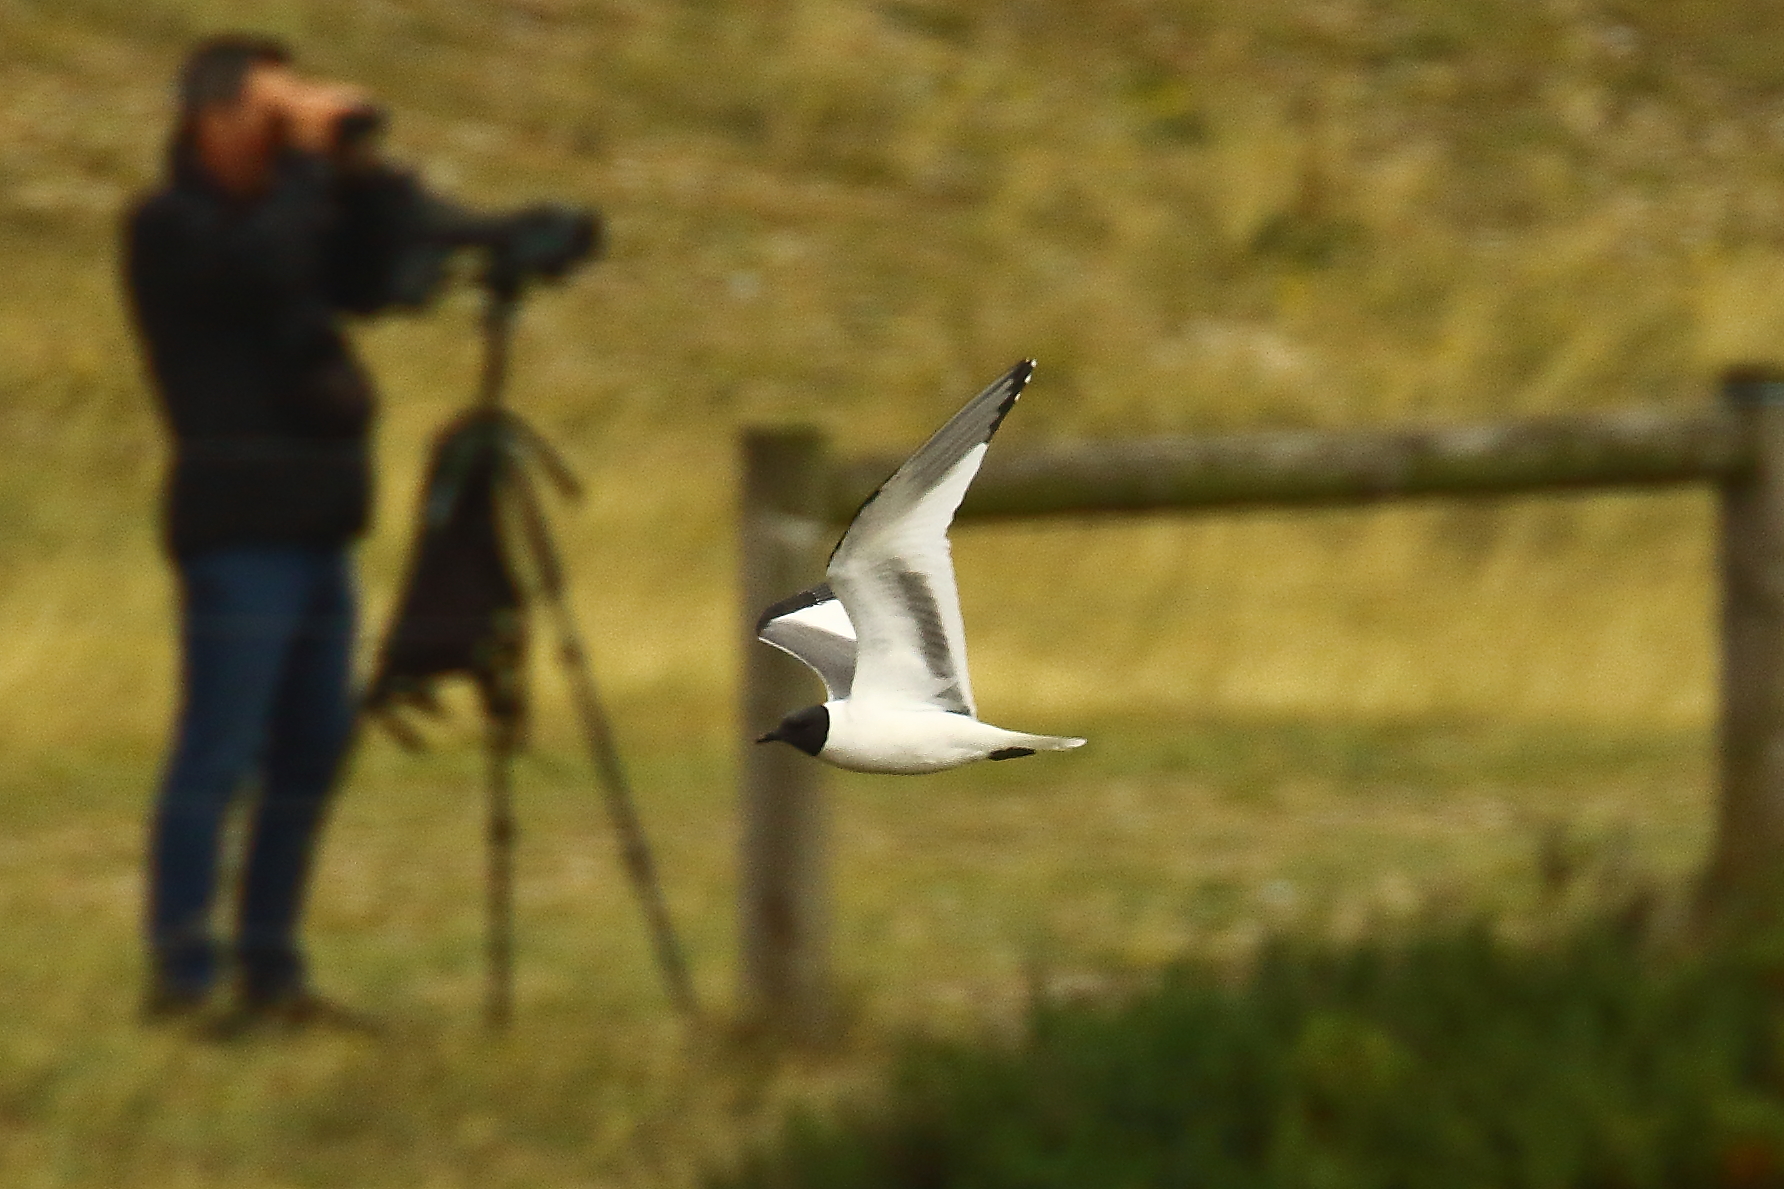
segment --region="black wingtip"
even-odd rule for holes
[[[957,440],[951,444],[958,446],[988,443],[1015,404],[1037,365],[1033,359],[1024,359],[1012,367],[985,389],[981,391],[934,434],[924,446],[901,466],[886,482],[891,482],[936,442],[953,431]],[[877,500],[887,484],[882,482],[861,504],[850,521],[851,526]],[[1001,390],[1002,394],[986,427],[980,433],[982,410],[991,397]],[[846,532],[829,554],[832,561],[847,538]],[[967,418],[966,429],[956,429],[956,420]]]
[[[776,602],[763,611],[756,624],[757,635],[771,622],[793,612],[834,600],[836,596],[828,583],[822,583]]]
[[[987,442],[996,433],[1002,422],[1016,403],[1026,385],[1032,376],[1036,366],[1035,359],[1025,359],[1013,366],[1003,378],[1002,383],[1008,386],[1009,392],[999,404],[995,415],[986,434]]]

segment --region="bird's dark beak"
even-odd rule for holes
[[[754,743],[761,744],[781,740],[782,737],[777,730],[773,730],[757,738]]]

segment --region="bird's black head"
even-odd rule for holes
[[[811,756],[817,756],[826,742],[829,729],[829,713],[824,705],[815,705],[800,710],[786,716],[774,730],[756,739],[757,744],[776,740],[786,742]]]

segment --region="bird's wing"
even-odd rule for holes
[[[859,639],[853,699],[915,703],[970,715],[976,714],[967,667],[964,632],[947,531],[957,509],[981,463],[989,441],[1033,372],[1033,361],[1023,361],[966,404],[866,500],[832,554],[827,570],[829,583],[846,608]]]
[[[759,618],[756,629],[759,639],[790,654],[817,672],[824,682],[830,700],[849,698],[856,665],[856,633],[845,609],[828,584],[822,584],[771,605]]]

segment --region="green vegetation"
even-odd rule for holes
[[[0,992],[0,1184],[64,1189],[684,1185],[772,1127],[783,1107],[863,1083],[903,1028],[968,1033],[1018,1019],[1032,962],[1093,982],[1194,953],[1238,967],[1273,930],[1352,940],[1447,905],[1524,920],[1544,914],[1544,872],[1585,862],[1596,887],[1685,880],[1703,851],[1711,817],[1704,730],[1713,693],[1708,497],[1698,494],[1439,505],[1396,511],[967,528],[956,541],[979,700],[997,720],[1092,737],[1070,760],[904,782],[836,781],[837,954],[852,1026],[831,1057],[769,1060],[722,1039],[732,989],[735,592],[729,521],[735,432],[746,422],[813,421],[846,450],[886,451],[918,438],[987,378],[1025,354],[1042,368],[998,448],[1078,437],[1465,418],[1706,399],[1714,368],[1784,343],[1784,80],[1769,54],[1784,21],[1767,6],[1632,0],[1608,7],[1506,0],[1024,0],[0,0]],[[394,109],[392,152],[453,193],[496,205],[552,196],[598,204],[612,219],[611,259],[527,306],[519,331],[515,397],[587,479],[588,498],[558,515],[583,619],[714,1026],[690,1036],[666,1014],[552,674],[541,666],[539,752],[522,773],[520,1022],[506,1041],[479,1035],[478,778],[464,713],[424,761],[370,739],[333,823],[312,922],[324,985],[394,1024],[383,1042],[313,1039],[222,1050],[136,1026],[139,835],[172,694],[169,586],[152,534],[161,442],[114,287],[117,212],[157,172],[169,74],[193,35],[242,22],[292,37],[306,65],[371,85]],[[428,436],[468,397],[475,361],[473,299],[460,292],[429,315],[366,328],[360,339],[383,386],[381,521],[362,554],[371,624],[391,598]]]
[[[883,1103],[837,1118],[799,1117],[772,1156],[761,1155],[719,1183],[731,1189],[1070,1189],[1088,1186],[1305,1187],[1309,1189],[1613,1186],[1647,1189],[1773,1185],[1784,1168],[1784,1062],[1780,1062],[1776,958],[1655,960],[1628,931],[1598,925],[1537,945],[1506,946],[1484,929],[1440,930],[1337,952],[1288,944],[1266,953],[1240,987],[1203,966],[1173,968],[1154,987],[1106,1003],[1040,1003],[1020,1043],[926,1043],[906,1051]]]

